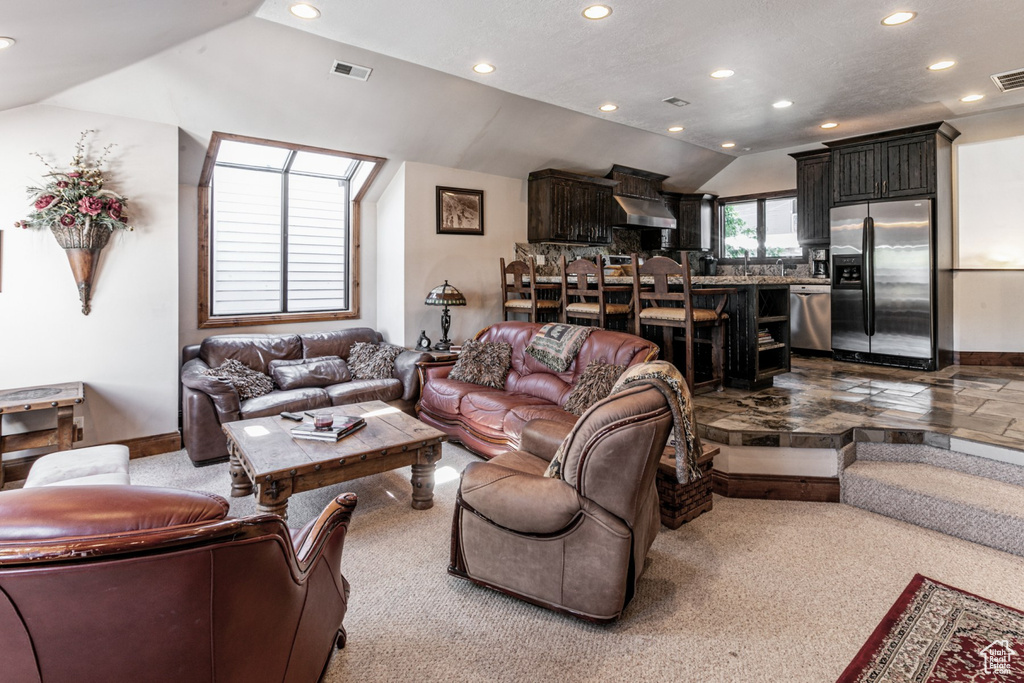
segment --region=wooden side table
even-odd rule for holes
[[[0,390],[0,457],[6,452],[35,448],[56,446],[59,451],[71,449],[76,436],[74,426],[74,406],[84,402],[84,385],[81,381],[58,384],[43,385],[13,389]],[[2,415],[41,410],[57,409],[57,428],[2,436]],[[0,465],[0,486],[3,486],[5,477],[2,465]]]

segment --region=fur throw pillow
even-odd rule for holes
[[[504,342],[488,342],[473,340],[465,343],[457,361],[447,377],[450,379],[503,390],[511,365],[512,346]]]
[[[562,408],[567,411],[576,415],[581,415],[591,406],[609,395],[617,380],[626,369],[625,365],[614,365],[595,361],[588,364],[570,394]]]
[[[348,360],[348,367],[355,379],[388,379],[394,377],[394,363],[396,359],[405,349],[399,346],[385,343],[378,344],[365,342],[356,342],[351,348]]]
[[[238,393],[240,401],[255,398],[270,393],[274,388],[272,379],[267,375],[252,369],[237,360],[232,359],[226,361],[221,365],[215,368],[209,368],[202,371],[205,375],[226,381],[232,385]]]

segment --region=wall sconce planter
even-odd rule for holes
[[[52,167],[40,154],[35,154],[50,171],[43,186],[27,188],[34,208],[27,219],[14,223],[17,228],[49,228],[60,246],[64,249],[77,285],[84,315],[89,315],[93,281],[100,254],[115,229],[131,230],[125,213],[127,201],[124,197],[104,188],[105,180],[101,167],[113,146],[106,146],[99,159],[92,163],[87,159],[86,138],[96,131],[86,130],[80,136],[69,172]]]

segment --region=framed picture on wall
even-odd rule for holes
[[[483,191],[468,189],[436,186],[436,194],[437,234],[484,235],[484,226]]]

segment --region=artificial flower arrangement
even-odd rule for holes
[[[102,166],[114,145],[107,145],[98,160],[91,164],[86,155],[86,138],[95,130],[86,130],[81,135],[75,147],[75,154],[71,162],[71,170],[62,172],[37,153],[33,154],[51,171],[44,177],[48,179],[42,187],[28,187],[27,191],[34,204],[34,210],[26,219],[15,223],[15,227],[32,228],[51,228],[56,233],[80,230],[84,237],[97,228],[102,228],[107,235],[114,229],[131,230],[126,213],[127,205],[126,198],[104,187],[106,182]]]

